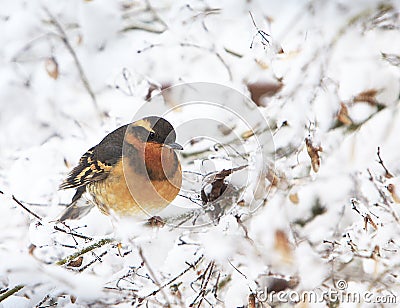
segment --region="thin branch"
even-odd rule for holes
[[[264,49],[266,45],[270,43],[269,38],[268,40],[267,36],[270,37],[270,35],[264,31],[259,28],[258,28],[257,24],[256,24],[252,14],[249,10],[249,13],[252,20],[253,24],[257,31],[257,32],[253,37],[250,47],[251,49],[253,46],[254,40],[257,35],[259,35],[261,38],[261,42],[264,47]]]
[[[247,280],[248,279],[246,275],[242,273],[239,269],[232,264],[232,263],[228,258],[228,263],[241,275]]]
[[[189,264],[189,266],[183,271],[181,273],[162,285],[156,290],[143,297],[139,299],[139,303],[141,303],[146,299],[150,297],[155,295],[167,286],[173,283],[174,282],[186,273],[191,269],[195,269],[197,265],[201,262],[204,256],[202,254],[193,264]]]
[[[77,258],[82,255],[95,249],[103,246],[114,241],[114,239],[112,238],[105,238],[107,239],[102,239],[99,241],[93,244],[88,246],[77,252],[64,258],[65,259],[60,260],[55,263],[57,265],[63,265]]]
[[[42,307],[42,306],[45,302],[51,298],[49,294],[45,294],[47,295],[35,306],[35,308],[39,308]]]
[[[25,286],[22,285],[18,285],[13,288],[7,291],[1,295],[0,296],[0,302],[1,302],[14,294],[20,290]]]
[[[244,237],[254,245],[254,241],[250,238],[248,234],[248,230],[246,226],[244,224],[239,215],[235,215],[234,217],[235,217],[238,224],[243,230],[244,232]]]
[[[76,237],[84,239],[88,241],[94,240],[93,239],[93,238],[76,233],[71,231],[67,231],[57,226],[54,226],[54,229],[57,231],[59,231],[72,236],[72,237]]]
[[[56,28],[59,33],[60,38],[71,55],[74,61],[79,73],[80,78],[85,88],[89,94],[92,100],[94,107],[101,117],[108,114],[100,112],[100,111],[95,94],[91,87],[87,77],[79,60],[67,36],[67,35],[62,26],[54,16],[47,8],[43,8],[46,13],[49,17],[51,22]]]
[[[152,277],[152,279],[157,286],[158,287],[160,288],[160,284],[161,285],[153,271],[147,260],[144,256],[143,251],[141,247],[139,247],[139,255],[146,266],[149,272]],[[171,305],[169,303],[168,297],[164,290],[162,289],[160,290],[166,302],[167,306]]]
[[[193,301],[189,306],[189,307],[193,307],[198,299],[200,298],[200,300],[198,304],[197,303],[198,307],[202,307],[201,306],[202,301],[205,299],[206,292],[206,288],[208,284],[214,269],[215,263],[214,261],[211,261],[207,267],[204,273],[201,275],[202,279],[201,288],[199,293]],[[206,276],[207,272],[208,274],[206,278]]]
[[[369,174],[369,180],[371,181],[378,192],[383,200],[383,204],[385,204],[397,223],[400,223],[400,219],[398,215],[394,209],[393,208],[387,197],[383,191],[383,190],[379,188],[370,170],[368,168],[367,171]]]
[[[42,218],[40,216],[33,212],[24,205],[13,195],[12,194],[12,199],[20,206],[31,215],[38,219],[40,221],[42,221]]]
[[[390,172],[389,171],[384,164],[384,163],[381,157],[380,152],[380,147],[378,147],[377,150],[378,162],[383,168],[385,172],[385,177],[388,178],[392,178],[393,176],[394,175]]]
[[[107,250],[103,252],[102,253],[87,264],[78,270],[79,272],[83,272],[85,270],[89,267],[96,262],[101,260],[100,258],[104,256],[109,252]]]

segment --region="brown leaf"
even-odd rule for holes
[[[391,195],[395,203],[400,203],[400,198],[397,194],[396,192],[396,188],[394,184],[389,184],[387,187],[387,188]]]
[[[318,146],[317,147],[313,146],[311,139],[307,138],[306,139],[306,146],[308,154],[311,159],[311,163],[313,171],[316,173],[319,171],[321,161],[320,159],[319,152],[323,151],[322,150],[322,147]]]
[[[255,61],[261,68],[262,69],[264,70],[269,69],[269,65],[264,61],[259,59],[255,59]]]
[[[359,102],[365,102],[373,106],[379,105],[379,103],[376,98],[376,95],[380,92],[376,89],[369,89],[362,92],[361,92],[354,97],[353,100],[354,103]]]
[[[245,206],[245,200],[241,199],[241,200],[237,202],[237,206],[238,205],[242,207]]]
[[[293,193],[289,195],[289,200],[294,204],[298,204],[299,202],[299,198],[297,193]]]
[[[280,253],[283,258],[284,261],[290,263],[292,260],[292,249],[288,238],[285,232],[281,230],[276,230],[275,235],[275,244],[274,246],[276,250]]]
[[[55,58],[53,57],[49,57],[51,58],[46,59],[45,63],[45,67],[46,71],[50,77],[56,80],[58,77],[59,73],[58,64]]]
[[[270,182],[272,187],[277,187],[280,181],[280,179],[279,177],[273,168],[268,168],[266,175],[266,179]]]
[[[215,174],[212,175],[205,179],[205,183],[201,190],[201,198],[204,204],[214,201],[220,197],[224,192],[227,187],[227,185],[224,180],[230,175],[235,172],[243,169],[247,167],[247,165],[243,165],[235,168],[228,169],[224,169]],[[210,192],[206,193],[205,189],[208,185],[212,186]]]
[[[67,266],[72,267],[79,267],[81,266],[83,261],[83,257],[81,256],[76,259],[71,261],[67,264]]]
[[[255,133],[254,130],[248,130],[241,134],[241,138],[245,140],[253,136],[254,136]]]
[[[345,125],[349,125],[353,124],[353,122],[349,116],[348,110],[347,106],[343,103],[340,103],[340,109],[337,116],[338,121]]]
[[[29,254],[32,255],[33,255],[34,252],[37,247],[35,246],[37,245],[31,244],[29,246]]]
[[[166,224],[160,216],[151,216],[147,221],[146,225],[150,226],[151,227],[162,227]]]
[[[264,98],[273,96],[281,90],[283,86],[282,82],[257,81],[257,82],[247,84],[247,87],[251,95],[251,99],[255,102],[257,106],[265,106]]]
[[[254,294],[255,293],[251,293],[248,298],[248,308],[256,308],[256,298]]]

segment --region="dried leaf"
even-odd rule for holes
[[[255,102],[257,106],[264,106],[266,105],[264,99],[264,98],[273,96],[281,90],[283,86],[283,82],[272,82],[262,81],[258,81],[256,82],[247,84],[247,87],[251,95],[251,99]]]
[[[37,247],[36,245],[32,244],[30,244],[29,249],[30,250],[28,250],[30,255],[33,255],[34,252]]]
[[[264,61],[259,59],[255,59],[255,61],[261,68],[262,69],[264,70],[269,69],[269,65]]]
[[[256,308],[256,298],[254,294],[252,292],[248,297],[248,306],[246,307],[251,308]]]
[[[151,227],[162,227],[166,224],[160,216],[152,216],[147,220],[146,225],[150,226]]]
[[[318,146],[316,147],[314,146],[309,138],[306,138],[306,146],[308,154],[311,159],[311,163],[313,171],[316,173],[319,171],[321,161],[320,159],[319,152],[323,151],[322,150],[322,147]]]
[[[365,102],[373,106],[379,105],[379,103],[376,98],[376,95],[380,92],[376,89],[369,89],[362,92],[361,92],[354,97],[353,100],[354,103],[359,102]]]
[[[248,130],[241,134],[241,138],[245,140],[253,136],[254,136],[255,133],[254,130]]]
[[[81,266],[83,261],[83,257],[81,256],[76,259],[71,261],[67,264],[67,266],[72,267],[79,267]]]
[[[294,193],[289,195],[289,200],[294,204],[298,204],[299,202],[299,198],[297,193]]]
[[[396,188],[394,184],[389,184],[387,187],[387,188],[391,195],[395,203],[400,203],[400,198],[397,194],[396,192]]]
[[[289,263],[292,262],[292,249],[288,238],[285,232],[281,230],[277,230],[275,233],[275,244],[274,246],[276,250],[280,253],[283,258],[284,261]]]
[[[245,202],[242,198],[241,200],[237,202],[237,206],[238,205],[242,207],[245,206]]]
[[[55,58],[53,57],[49,57],[51,58],[46,59],[45,63],[45,67],[46,71],[50,77],[56,80],[58,77],[59,73],[58,64]]]
[[[273,168],[268,168],[266,175],[266,179],[270,182],[272,187],[277,187],[280,181],[280,180],[278,176]]]
[[[340,103],[340,109],[337,116],[338,121],[345,125],[349,125],[353,124],[353,122],[349,116],[348,110],[347,106],[343,103]]]
[[[206,178],[201,190],[201,198],[204,204],[215,201],[223,194],[227,187],[227,185],[225,182],[225,178],[235,172],[243,169],[247,167],[247,164],[239,167],[228,169],[224,169],[221,171]],[[211,185],[211,189],[205,189]]]

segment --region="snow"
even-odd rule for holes
[[[372,292],[376,296],[394,294],[400,302],[399,274],[400,220],[399,199],[399,120],[400,67],[383,59],[382,53],[400,56],[400,7],[397,1],[248,1],[85,1],[7,1],[3,2],[0,17],[0,124],[0,226],[0,297],[15,286],[24,285],[21,290],[1,301],[0,307],[26,307],[55,305],[59,307],[113,306],[185,307],[190,306],[240,307],[248,305],[249,296],[265,286],[265,277],[293,277],[298,283],[288,284],[285,291],[323,291],[336,288],[335,281],[345,279],[349,292]],[[182,195],[159,214],[166,222],[165,226],[149,227],[143,217],[126,219],[105,216],[96,208],[80,220],[60,224],[54,220],[70,201],[74,191],[58,191],[59,185],[83,153],[120,125],[153,114],[165,116],[176,128],[178,142],[186,147],[180,158],[185,174]],[[199,193],[210,196],[214,190],[211,174],[244,165],[248,166],[224,178],[228,188],[216,202],[204,205]],[[251,94],[247,84],[257,82],[282,83],[283,87],[263,100],[264,108],[250,102]],[[115,238],[113,242],[84,253],[81,265],[67,264],[60,266],[56,262],[106,238]],[[317,148],[321,166],[314,172],[306,138]],[[341,102],[347,109],[353,124],[340,123]],[[330,305],[325,303],[310,303],[311,307]],[[348,308],[358,303],[341,303]],[[160,91],[167,86],[173,86],[172,90]],[[145,103],[151,87],[151,99]],[[374,304],[360,303],[365,308]]]

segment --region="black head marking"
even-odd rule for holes
[[[172,125],[168,121],[163,118],[155,116],[150,116],[142,119],[134,123],[130,128],[135,135],[141,140],[145,142],[152,142],[162,144],[167,144],[174,143],[176,139],[176,134],[174,129]]]

